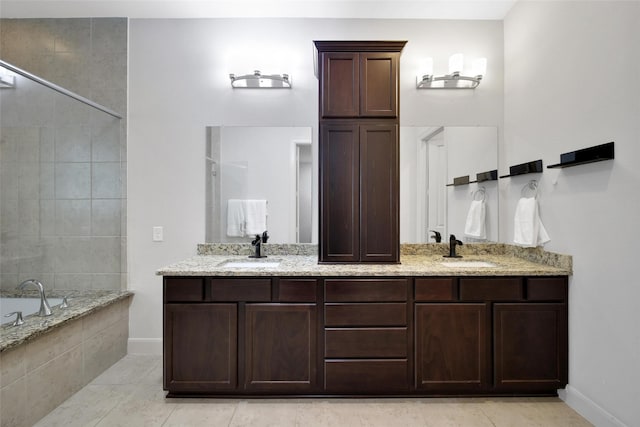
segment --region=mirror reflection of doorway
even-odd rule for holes
[[[312,160],[312,147],[310,142],[296,142],[296,239],[297,243],[312,243],[312,175],[313,171]]]

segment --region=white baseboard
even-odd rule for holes
[[[565,390],[558,390],[559,397],[569,406],[594,425],[600,427],[628,427],[614,416],[600,406],[568,384]]]
[[[127,354],[133,354],[156,355],[162,355],[163,351],[162,344],[162,338],[129,338],[128,343]]]

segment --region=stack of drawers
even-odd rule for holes
[[[409,283],[407,279],[326,279],[325,284],[325,317],[324,380],[326,391],[352,393],[399,392],[408,391],[410,374],[409,357],[411,351],[408,336],[408,312],[407,307]]]

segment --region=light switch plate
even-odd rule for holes
[[[156,242],[164,241],[163,240],[163,227],[161,226],[154,226],[153,229],[153,236],[152,240]]]

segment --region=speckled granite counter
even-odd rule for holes
[[[46,317],[39,317],[35,314],[24,317],[25,323],[18,328],[5,323],[0,329],[0,353],[46,333],[71,321],[85,316],[121,300],[132,297],[134,293],[127,291],[120,291],[94,290],[92,291],[67,291],[63,292],[47,291],[47,298],[53,298],[67,296],[69,308],[61,309],[56,306],[52,307],[53,315]],[[0,297],[38,297],[38,293],[31,291],[18,293],[2,291]]]
[[[300,255],[272,254],[266,258],[252,261],[245,255],[231,255],[219,249],[212,251],[199,246],[200,253],[207,253],[159,269],[156,274],[166,276],[551,276],[572,274],[570,256],[551,253],[538,249],[526,249],[504,244],[471,244],[460,247],[458,251],[464,258],[452,259],[443,258],[442,254],[448,253],[448,245],[440,244],[429,244],[425,245],[402,245],[401,264],[318,264],[318,255]],[[489,267],[456,267],[455,262],[483,261],[496,265]],[[229,262],[253,262],[251,266],[231,267],[223,265]],[[231,253],[250,253],[250,247],[240,250],[235,247]],[[264,262],[273,263],[278,262],[278,266],[265,266]]]

